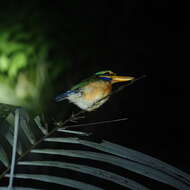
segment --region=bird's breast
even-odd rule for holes
[[[99,107],[108,100],[109,97],[108,95],[109,95],[112,89],[111,83],[107,82],[97,81],[99,82],[92,82],[82,88],[80,93],[77,93],[69,96],[68,98],[71,102],[75,104],[82,109],[88,111],[92,111],[98,108]],[[107,95],[108,97],[106,97]]]
[[[94,102],[100,100],[100,99],[105,97],[109,95],[112,89],[111,83],[106,81],[107,82],[101,81],[97,81],[99,82],[94,82],[90,83],[87,85],[85,87],[83,91],[83,97],[86,101],[90,102]]]

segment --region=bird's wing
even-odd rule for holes
[[[95,80],[95,78],[91,77],[87,79],[82,81],[73,87],[72,86],[71,90],[65,92],[55,97],[55,101],[57,102],[67,99],[68,96],[74,94],[75,94],[80,92],[82,96],[83,87],[90,83],[91,82]]]
[[[57,102],[67,99],[68,96],[74,94],[78,93],[79,91],[79,89],[74,89],[76,90],[70,90],[60,94],[61,95],[59,95],[55,97],[55,101]]]

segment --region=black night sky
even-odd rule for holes
[[[53,94],[55,95],[60,92],[69,88],[74,84],[94,73],[101,70],[111,70],[121,75],[129,75],[138,77],[146,74],[146,78],[140,80],[118,93],[113,95],[109,101],[96,112],[88,113],[82,123],[109,120],[127,117],[129,120],[101,126],[91,127],[85,130],[94,132],[93,138],[105,139],[148,154],[190,173],[190,169],[189,162],[190,158],[189,147],[189,132],[187,108],[187,87],[189,54],[187,41],[189,32],[189,24],[187,14],[187,5],[180,2],[168,1],[136,1],[70,1],[30,2],[15,3],[11,1],[7,9],[2,10],[4,15],[8,14],[9,17],[14,16],[18,10],[28,8],[25,16],[29,18],[30,14],[39,19],[39,23],[42,23],[44,34],[47,39],[54,40],[56,44],[50,55],[55,58],[63,53],[69,56],[72,64],[65,74],[60,76],[56,82]],[[51,103],[53,111],[60,114],[60,110],[64,109],[66,102],[58,104]],[[167,189],[167,186],[161,185],[151,180],[149,181],[160,189]],[[69,79],[64,84],[65,76]],[[71,109],[77,109],[72,104]]]

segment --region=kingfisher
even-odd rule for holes
[[[134,77],[128,76],[119,76],[115,73],[109,70],[105,70],[107,71],[101,71],[94,74],[90,77],[82,81],[74,86],[69,90],[55,97],[55,101],[58,102],[67,99],[72,103],[76,105],[81,109],[89,112],[95,110],[105,103],[109,98],[112,91],[112,85],[119,82],[123,82],[130,81],[134,80]]]

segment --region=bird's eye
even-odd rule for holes
[[[111,75],[109,72],[107,72],[102,75],[104,75],[108,76]]]

